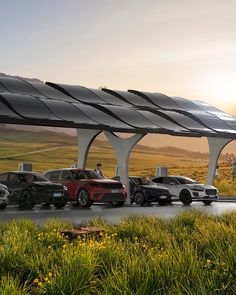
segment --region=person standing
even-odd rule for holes
[[[100,179],[101,179],[105,178],[102,171],[102,164],[101,163],[97,163],[95,170],[96,173]]]
[[[236,178],[236,162],[234,162],[232,166],[232,180],[234,181]]]

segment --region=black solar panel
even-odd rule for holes
[[[88,128],[100,130],[108,130],[113,131],[146,133],[150,132],[155,133],[164,133],[173,135],[194,136],[210,136],[232,138],[236,138],[236,117],[225,113],[218,109],[203,102],[193,100],[189,100],[179,97],[171,97],[158,93],[142,92],[137,90],[121,91],[116,91],[109,89],[101,89],[103,90],[85,88],[79,85],[72,85],[58,84],[50,82],[44,83],[40,81],[9,77],[0,77],[0,123],[12,123],[53,126],[79,128]]]

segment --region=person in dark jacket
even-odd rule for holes
[[[102,171],[102,164],[101,163],[97,163],[95,170],[95,171],[98,176],[98,177],[102,179],[103,178],[105,178]]]

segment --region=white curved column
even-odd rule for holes
[[[144,134],[136,134],[132,136],[129,138],[121,138],[117,136],[113,133],[112,132],[104,131],[104,133],[107,138],[112,145],[116,154],[118,163],[118,173],[120,177],[120,181],[126,186],[127,190],[127,203],[130,203],[130,197],[129,182],[128,167],[129,157],[133,147],[146,135]]]
[[[75,129],[77,130],[78,142],[78,162],[77,167],[80,168],[84,168],[86,167],[87,157],[89,150],[90,147],[92,143],[98,134],[101,133],[101,130],[85,129]]]
[[[210,137],[212,138],[206,138],[208,139],[209,153],[208,175],[207,178],[207,184],[212,185],[214,184],[215,174],[215,172],[218,160],[219,157],[221,152],[226,145],[234,139],[224,138],[216,138]]]

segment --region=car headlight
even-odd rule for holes
[[[66,186],[63,186],[63,188],[66,192],[68,190]]]

